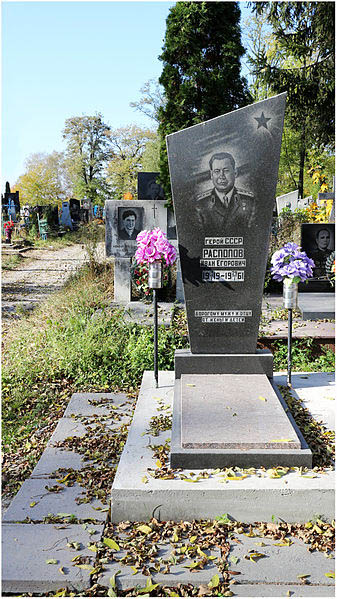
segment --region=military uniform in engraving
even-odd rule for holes
[[[210,177],[214,185],[214,188],[197,196],[195,205],[197,218],[206,235],[213,236],[221,236],[226,233],[251,227],[255,214],[255,202],[253,194],[235,186],[235,180],[237,173],[234,159],[231,154],[224,152],[213,154],[209,162],[210,168]]]
[[[220,236],[233,227],[250,227],[254,217],[255,209],[255,203],[253,194],[235,187],[234,188],[233,194],[227,208],[220,200],[214,189],[197,196],[196,208],[198,221],[206,233],[215,236]]]

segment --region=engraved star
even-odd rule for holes
[[[267,118],[265,117],[263,112],[262,112],[260,117],[254,117],[254,119],[258,122],[258,126],[257,129],[261,128],[259,127],[265,127],[268,131],[267,122],[272,119],[271,118]]]

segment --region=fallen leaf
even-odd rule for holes
[[[335,573],[333,572],[329,572],[324,574],[326,577],[335,579]]]
[[[262,401],[267,402],[267,399],[264,397],[260,395],[258,398],[259,399]]]
[[[201,561],[198,562],[190,562],[192,563],[187,566],[184,566],[184,568],[189,569],[193,569],[201,567],[201,566],[203,562]]]
[[[47,559],[46,562],[48,564],[58,564],[58,560],[56,559]]]
[[[65,575],[65,573],[63,569],[63,566],[59,568],[59,572],[64,575]]]
[[[293,440],[291,439],[273,439],[269,442],[281,443],[282,442],[293,442]]]
[[[88,549],[94,552],[97,552],[97,548],[96,546],[92,544],[88,544]]]
[[[130,566],[133,572],[133,576],[138,573],[138,569],[133,566]]]
[[[249,552],[249,554],[244,556],[244,558],[253,562],[256,563],[256,560],[266,557],[266,555],[258,552],[256,552],[253,550]]]
[[[119,545],[112,539],[104,537],[103,539],[103,543],[108,547],[116,551],[119,551],[120,549]]]
[[[90,570],[92,569],[92,566],[88,564],[73,564],[77,567],[81,569]]]
[[[151,533],[152,533],[152,529],[148,526],[146,525],[142,525],[138,527],[137,526],[137,530],[141,532],[142,532],[147,535]]]
[[[293,543],[294,542],[286,539],[282,542],[278,543],[274,543],[275,546],[280,546],[280,547],[284,546],[288,546],[288,547],[292,545]]]
[[[153,584],[151,578],[152,577],[148,578],[147,577],[146,587],[138,590],[138,593],[142,594],[147,593],[149,593],[156,589],[159,585],[160,584]]]
[[[219,576],[216,573],[212,578],[210,582],[209,582],[207,586],[211,589],[215,588],[219,586],[220,582]]]
[[[33,507],[38,503],[34,501],[29,504],[31,506],[29,507]]]
[[[302,579],[309,577],[310,577],[310,574],[300,574],[302,575],[298,575],[297,578]]]

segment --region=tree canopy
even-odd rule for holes
[[[266,18],[271,27],[275,43],[272,53],[266,44],[259,49],[252,61],[254,74],[265,84],[272,93],[287,92],[287,123],[299,136],[298,142],[299,152],[298,184],[300,195],[303,195],[304,179],[304,166],[309,148],[313,146],[332,147],[334,140],[334,10],[334,2],[252,2],[253,9],[258,16]]]
[[[166,135],[239,108],[249,103],[250,97],[245,79],[240,74],[240,60],[245,52],[241,42],[240,19],[240,8],[238,2],[189,2],[179,2],[171,8],[166,23],[166,31],[163,49],[160,59],[163,63],[163,70],[159,80],[164,89],[165,104],[159,108],[158,114],[160,119],[159,132],[161,137],[160,176],[165,192],[166,198],[170,198],[170,188],[165,139]]]
[[[33,154],[26,160],[25,167],[25,171],[18,179],[12,188],[20,192],[21,203],[27,203],[32,206],[37,205],[45,205],[54,204],[65,199],[72,194],[72,184],[67,169],[65,159],[63,153],[54,152],[50,154],[40,153]]]
[[[69,171],[73,180],[74,192],[81,197],[88,197],[95,203],[102,203],[106,197],[108,190],[104,175],[104,170],[111,155],[110,127],[104,122],[101,113],[94,116],[89,116],[73,117],[66,120],[63,132],[63,137],[67,142],[67,154]]]
[[[107,178],[116,199],[121,199],[124,193],[130,192],[135,196],[137,192],[137,172],[142,169],[142,158],[148,144],[156,139],[156,133],[150,129],[143,129],[135,125],[129,125],[110,132],[110,139],[112,158],[109,162],[107,168]]]

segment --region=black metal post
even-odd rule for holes
[[[158,323],[157,300],[157,289],[153,288],[153,297],[154,319],[154,373],[156,384],[156,388],[158,388]]]
[[[287,386],[291,388],[291,378],[292,356],[292,308],[288,309],[288,348],[287,363],[288,367],[287,376]]]

